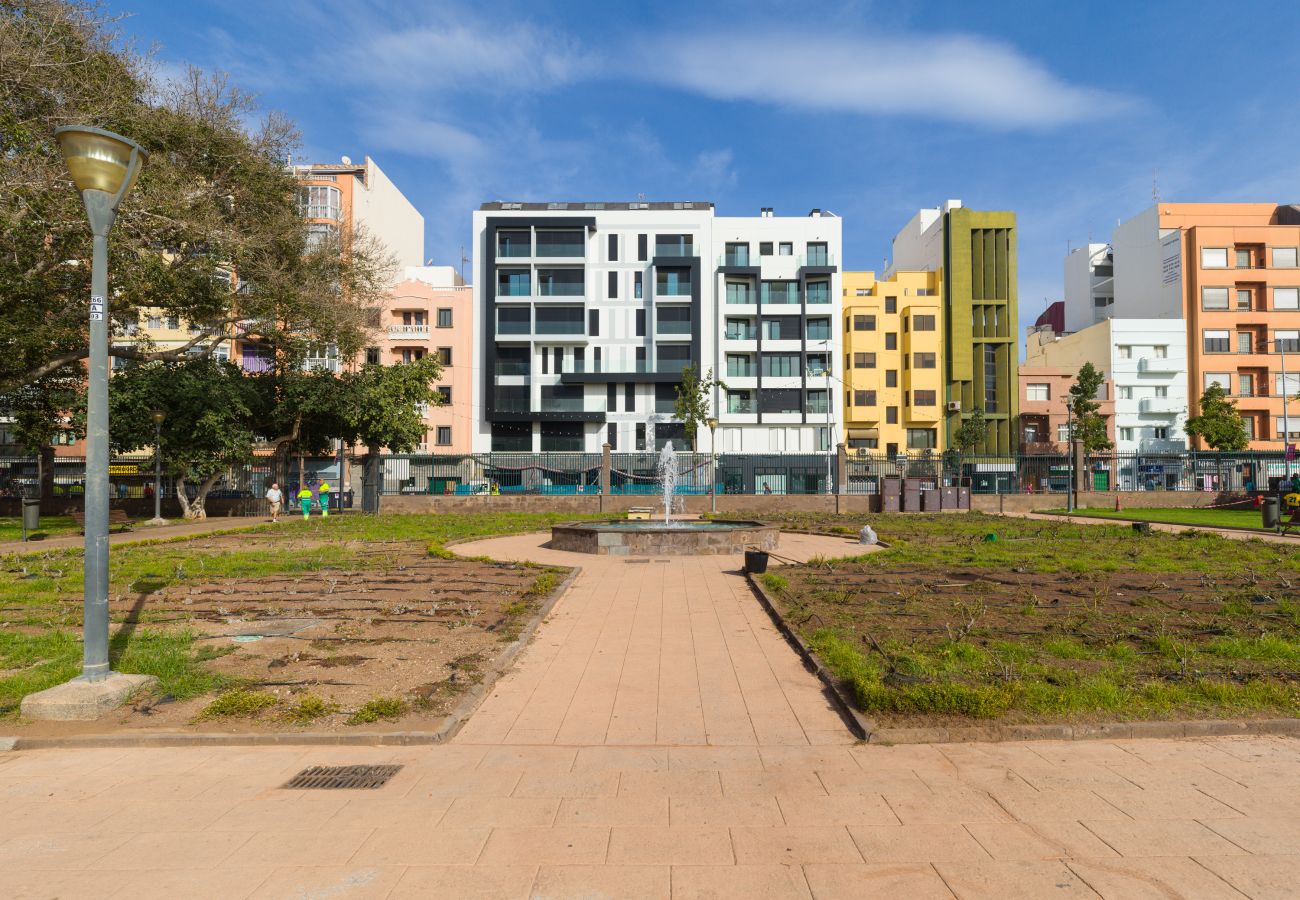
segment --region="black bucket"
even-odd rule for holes
[[[766,572],[768,564],[769,558],[768,552],[759,550],[746,550],[744,554],[744,566],[746,571],[755,574],[762,574]]]

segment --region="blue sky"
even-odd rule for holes
[[[373,156],[426,217],[427,257],[453,265],[469,242],[470,212],[484,200],[712,199],[722,215],[756,214],[761,205],[795,216],[819,206],[843,216],[846,268],[879,268],[894,234],[917,208],[957,197],[976,209],[1013,209],[1019,215],[1021,320],[1028,323],[1061,289],[1061,260],[1069,243],[1108,239],[1114,223],[1151,205],[1154,180],[1163,200],[1300,202],[1300,114],[1293,57],[1300,19],[1280,4],[1176,2],[1089,4],[1042,0],[967,2],[656,2],[419,2],[300,2],[296,0],[108,0],[141,45],[155,44],[163,74],[189,64],[224,72],[296,121],[304,134],[300,162]]]

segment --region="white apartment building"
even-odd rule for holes
[[[1115,311],[1114,255],[1110,244],[1091,243],[1073,250],[1065,257],[1063,268],[1064,290],[1065,332],[1079,331],[1113,316]]]
[[[1107,319],[1065,336],[1055,335],[1048,329],[1031,330],[1027,339],[1025,368],[1046,367],[1076,371],[1086,362],[1090,362],[1112,381],[1115,394],[1115,451],[1122,454],[1182,453],[1188,446],[1184,429],[1188,413],[1188,365],[1185,322],[1181,319]],[[1119,472],[1121,486],[1125,483],[1125,472]]]
[[[830,323],[838,319],[840,230],[838,217],[815,210],[807,217],[716,218],[711,202],[641,202],[623,203],[487,203],[474,213],[474,408],[479,416],[473,440],[474,451],[599,451],[605,442],[616,452],[655,450],[670,441],[680,450],[689,446],[682,424],[673,418],[677,386],[687,365],[704,374],[710,369],[727,385],[712,398],[720,450],[814,452],[833,443],[840,338]],[[708,431],[700,428],[696,448],[710,451]]]

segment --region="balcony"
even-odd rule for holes
[[[1159,357],[1141,357],[1138,362],[1138,371],[1142,373],[1159,374],[1176,374],[1182,372],[1185,367],[1185,363],[1178,359]]]
[[[1187,403],[1172,398],[1162,397],[1149,397],[1139,400],[1139,410],[1141,414],[1162,415],[1176,415],[1187,411]]]
[[[1027,455],[1053,455],[1066,453],[1067,449],[1065,444],[1048,441],[1033,440],[1020,442],[1020,453]]]
[[[747,268],[751,267],[751,256],[747,250],[742,252],[731,252],[725,253],[719,256],[717,265],[721,268]]]
[[[798,256],[798,264],[800,268],[836,268],[836,257],[832,254],[825,252],[814,252]]]
[[[430,331],[428,324],[390,324],[388,328],[389,339],[420,338],[428,338]]]
[[[654,249],[654,256],[658,258],[690,258],[696,255],[693,243],[689,243],[673,242],[674,243],[656,243]]]

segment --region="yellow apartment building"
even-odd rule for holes
[[[945,416],[944,364],[943,353],[945,328],[941,292],[941,271],[897,271],[890,280],[879,280],[872,271],[842,273],[845,366],[844,415],[846,442],[850,453],[883,451],[890,457],[903,453],[914,456],[925,452],[938,453],[944,449],[941,426]]]

